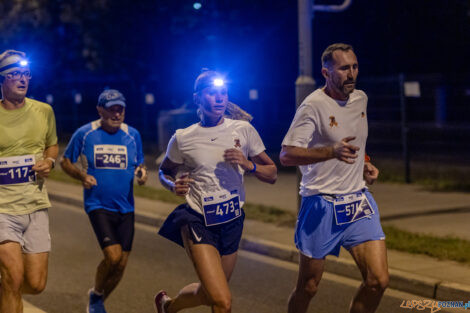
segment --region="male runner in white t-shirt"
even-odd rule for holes
[[[326,85],[310,94],[299,107],[289,130],[283,141],[280,156],[281,163],[286,166],[299,166],[302,173],[300,188],[302,203],[297,222],[295,237],[296,245],[300,252],[299,274],[297,284],[289,299],[288,313],[306,313],[310,301],[317,291],[324,269],[325,257],[330,254],[338,256],[341,245],[345,247],[354,258],[362,274],[363,282],[353,299],[350,308],[351,313],[367,313],[375,311],[388,284],[389,278],[384,234],[381,227],[377,205],[366,187],[366,182],[371,184],[378,178],[378,170],[373,166],[365,153],[368,132],[367,115],[367,95],[362,91],[354,89],[358,72],[358,62],[352,46],[339,43],[328,46],[322,56],[322,74],[326,81]]]

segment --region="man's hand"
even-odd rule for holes
[[[138,185],[144,185],[148,178],[147,171],[146,167],[143,165],[139,165],[136,169],[134,173],[137,178],[137,181]]]
[[[173,190],[176,195],[181,196],[185,196],[189,191],[191,182],[192,183],[194,183],[194,179],[189,178],[189,173],[185,173],[178,178],[177,178],[175,182],[174,181],[174,186]]]
[[[245,171],[249,171],[253,169],[253,166],[251,162],[247,160],[241,150],[233,148],[224,151],[224,155],[223,156],[225,161],[231,164],[236,164],[241,166]]]
[[[82,180],[82,184],[85,189],[91,189],[92,187],[97,185],[97,182],[95,178],[91,175],[86,174],[86,175]]]
[[[372,185],[377,179],[379,174],[379,170],[373,165],[369,162],[365,162],[364,165],[364,178],[367,184]]]
[[[355,139],[357,137],[351,136],[344,138],[339,142],[335,143],[333,147],[333,156],[337,159],[344,162],[349,164],[353,164],[358,155],[356,153],[359,149],[360,148],[349,143],[349,141],[351,141]]]
[[[41,178],[47,178],[49,175],[52,168],[53,164],[51,160],[46,159],[44,160],[38,160],[32,168]]]

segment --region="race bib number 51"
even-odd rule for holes
[[[6,157],[0,158],[0,185],[19,184],[34,182],[36,179],[36,175],[32,168],[35,163],[35,159],[34,155],[23,155],[25,156]]]
[[[94,161],[96,169],[127,169],[127,147],[122,145],[94,145]]]
[[[334,203],[334,211],[337,225],[341,225],[351,223],[363,218],[369,217],[374,214],[374,212],[366,196],[363,192],[357,192],[335,198]]]

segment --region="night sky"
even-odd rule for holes
[[[35,97],[43,100],[48,93],[54,94],[56,115],[70,114],[69,106],[74,92],[81,92],[84,100],[76,110],[80,116],[77,123],[86,122],[95,112],[94,106],[98,93],[105,87],[120,88],[133,102],[142,103],[142,93],[152,92],[157,101],[152,108],[129,107],[129,121],[138,122],[143,113],[154,119],[161,110],[177,108],[184,104],[191,105],[193,80],[204,67],[222,71],[229,78],[231,99],[254,114],[256,126],[277,138],[284,133],[295,109],[294,83],[298,72],[297,1],[210,0],[201,1],[202,7],[198,11],[193,8],[194,1],[166,0],[142,0],[133,2],[122,0],[34,0],[18,3],[12,0],[3,0],[0,4],[1,49],[13,48],[26,51],[31,59],[34,75],[31,90]],[[354,45],[359,60],[360,74],[359,81],[398,74],[438,76],[436,84],[451,84],[461,88],[448,93],[458,99],[470,96],[470,64],[466,60],[470,52],[470,2],[461,0],[353,0],[351,7],[343,13],[317,12],[313,21],[314,75],[318,84],[324,83],[320,75],[320,54],[326,46],[334,42],[345,42]],[[253,102],[248,99],[248,89],[258,89],[259,99]],[[270,132],[271,120],[282,120],[275,132]],[[316,4],[339,4],[342,0],[324,0]],[[154,126],[154,121],[147,121],[145,125]]]

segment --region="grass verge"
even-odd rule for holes
[[[176,195],[165,189],[159,189],[151,187],[146,186],[142,186],[134,185],[134,195],[138,197],[142,197],[150,199],[169,203],[180,204],[185,203],[184,198],[176,196]]]
[[[184,199],[175,195],[172,193],[164,189],[159,189],[146,186],[142,186],[134,185],[134,195],[140,197],[171,203],[180,204],[184,202]],[[79,185],[81,185],[81,182],[77,180],[72,178],[65,173],[61,169],[57,169],[52,171],[49,178],[57,181]]]
[[[412,161],[410,165],[410,171],[411,181],[416,184],[423,186],[426,190],[433,191],[439,191],[448,192],[453,191],[466,192],[470,192],[470,182],[468,178],[470,174],[470,166],[467,164],[455,164],[443,161],[441,162],[421,160],[423,161]],[[402,161],[394,159],[378,158],[373,160],[373,164],[380,170],[379,180],[382,182],[394,182],[405,183],[404,166]]]
[[[246,216],[246,218],[260,221],[268,223],[273,223],[279,226],[283,226],[294,227],[296,222],[296,215],[293,213],[277,207],[263,205],[250,203],[245,203],[244,208],[243,206]]]
[[[391,226],[383,226],[383,229],[386,235],[387,248],[414,254],[423,254],[443,260],[451,260],[463,263],[470,264],[470,241],[465,240],[455,237],[437,237],[425,234],[419,234],[401,230]]]
[[[48,179],[51,179],[57,181],[74,184],[77,185],[81,185],[81,182],[71,177],[58,168],[57,168],[52,171],[51,171],[49,176]]]

